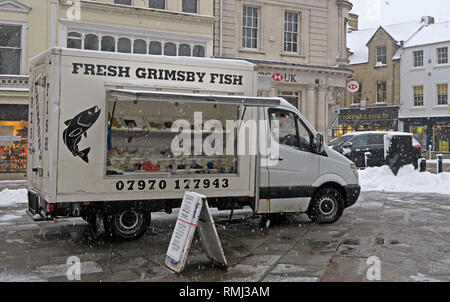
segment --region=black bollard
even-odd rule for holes
[[[437,157],[437,173],[439,174],[443,172],[443,156],[442,154],[438,154]]]
[[[420,160],[419,158],[419,172],[426,172],[427,170],[427,163],[425,158],[421,158]]]

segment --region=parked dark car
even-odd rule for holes
[[[366,153],[370,153],[367,162],[367,166],[371,167],[378,166],[389,165],[395,174],[397,173],[399,168],[405,165],[413,164],[417,170],[418,164],[418,160],[421,156],[421,148],[419,143],[414,139],[412,134],[399,132],[388,132],[372,131],[370,132],[357,132],[345,135],[339,138],[332,140],[328,145],[354,162],[359,168],[366,167]]]

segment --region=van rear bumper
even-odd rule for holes
[[[346,208],[353,206],[357,201],[360,195],[361,191],[361,186],[359,185],[348,185],[344,187],[346,194]]]

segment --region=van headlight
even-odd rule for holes
[[[350,167],[355,176],[358,180],[359,182],[359,171],[356,165],[355,164],[351,164]]]

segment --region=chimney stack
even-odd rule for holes
[[[421,19],[421,23],[424,23],[425,26],[427,26],[431,24],[435,24],[435,18],[431,16],[423,16]]]

